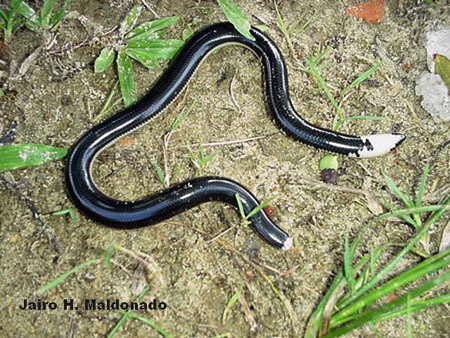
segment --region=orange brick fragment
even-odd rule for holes
[[[118,140],[118,145],[123,146],[133,145],[136,144],[137,140],[134,138],[132,138],[125,136]]]
[[[358,19],[361,19],[365,21],[370,24],[378,24],[382,21],[384,13],[385,4],[385,0],[371,0],[369,1],[360,3],[353,6],[348,7],[345,11],[346,14]]]

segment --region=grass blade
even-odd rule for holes
[[[330,324],[331,327],[340,325],[349,320],[352,319],[352,315],[362,308],[371,304],[376,300],[405,285],[429,273],[440,269],[450,263],[446,258],[446,257],[450,255],[450,250],[447,250],[444,255],[441,254],[436,257],[431,257],[413,268],[404,272],[363,296],[359,298],[357,302],[355,302],[335,315],[334,314]]]
[[[268,199],[265,200],[252,210],[250,212],[245,218],[245,219],[249,219],[250,218],[262,209],[271,203],[277,196],[273,196]]]
[[[157,162],[155,161],[152,162],[153,165],[159,180],[165,187],[166,183],[165,185],[166,180],[164,172]]]
[[[125,310],[122,317],[119,321],[110,332],[107,337],[108,338],[112,338],[117,334],[121,327],[132,313],[130,309],[126,311]],[[136,298],[136,301],[140,301],[150,289],[150,285],[146,285],[146,286]]]
[[[98,258],[79,264],[72,269],[61,275],[57,278],[36,291],[37,295],[40,295],[61,283],[71,275],[88,266],[101,263],[102,259]]]
[[[376,309],[371,309],[363,312],[357,316],[348,324],[342,327],[332,331],[325,335],[324,338],[337,337],[346,333],[369,322],[376,320],[380,316],[406,303],[408,298],[414,298],[422,294],[436,286],[441,285],[450,279],[450,270],[447,271],[435,277],[430,279],[416,288],[403,295],[395,300],[384,305]]]
[[[343,119],[347,121],[352,120],[362,119],[369,120],[381,120],[387,117],[383,116],[373,116],[357,115],[359,116],[354,116],[346,117]]]
[[[375,323],[384,320],[390,319],[406,314],[410,311],[411,313],[426,309],[432,306],[441,304],[450,303],[450,294],[444,294],[444,295],[427,300],[411,301],[409,305],[409,309],[407,308],[399,308],[389,312],[383,314],[373,321]]]
[[[226,306],[223,312],[222,319],[222,323],[224,323],[226,321],[228,312],[235,303],[238,300],[242,293],[243,292],[239,290],[237,291],[236,291],[228,301]]]
[[[362,74],[354,81],[347,87],[342,91],[341,90],[340,96],[342,97],[346,95],[349,91],[358,85],[365,80],[377,70],[383,63],[383,61],[380,61],[368,70]]]
[[[74,209],[64,209],[57,212],[55,212],[51,215],[62,215],[69,214],[71,221],[75,226],[79,224],[78,223]]]
[[[425,190],[426,182],[429,171],[429,163],[427,163],[424,169],[424,171],[421,177],[421,181],[420,182],[419,187],[416,198],[416,205],[417,207],[421,207],[422,205],[422,200]]]
[[[237,193],[236,192],[235,197],[237,202],[238,208],[239,211],[242,218],[243,219],[247,218],[246,217],[243,205],[242,200],[239,194]]]
[[[130,311],[129,316],[135,319],[137,319],[143,322],[148,325],[154,329],[160,334],[163,336],[168,338],[171,337],[163,328],[146,318],[136,314]],[[125,315],[128,313],[122,310],[119,310],[117,311],[123,315]]]
[[[0,147],[0,172],[14,169],[40,165],[50,161],[55,161],[61,159],[67,154],[67,150],[63,148],[58,148],[40,144],[15,144],[11,145],[5,145]]]
[[[343,302],[342,307],[345,307],[356,300],[364,294],[371,289],[393,269],[402,258],[404,256],[411,250],[428,231],[433,224],[442,216],[446,209],[442,208],[434,213],[427,221],[422,228],[418,233],[397,255],[392,261],[387,264],[383,270],[379,272],[376,276],[369,281],[362,287],[344,303]],[[443,201],[442,205],[446,205],[450,203],[450,196],[446,196],[448,197]]]
[[[422,207],[413,208],[405,209],[398,210],[394,212],[386,213],[382,215],[377,217],[375,220],[381,220],[392,217],[397,217],[401,216],[402,217],[405,215],[419,213],[437,211],[444,209],[444,210],[448,208],[445,204],[440,204],[442,205],[434,205]]]
[[[400,190],[396,184],[387,176],[383,170],[381,170],[381,173],[387,184],[389,188],[398,198],[402,200],[406,207],[410,208],[414,208],[414,204],[411,198]]]

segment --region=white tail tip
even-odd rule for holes
[[[354,156],[361,157],[373,157],[381,155],[388,153],[393,150],[398,146],[406,139],[406,135],[402,134],[380,134],[378,135],[360,136],[364,144],[363,149],[357,152]]]

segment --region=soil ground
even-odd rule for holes
[[[144,264],[130,255],[115,250],[111,267],[96,264],[81,270],[41,296],[36,295],[36,290],[79,264],[100,257],[112,242],[134,253],[145,253],[151,289],[142,300],[150,302],[154,299],[167,304],[166,310],[136,312],[178,337],[228,336],[301,337],[308,320],[342,263],[345,236],[355,237],[380,208],[379,193],[394,201],[379,171],[384,170],[402,189],[414,192],[426,162],[433,160],[425,200],[430,203],[439,201],[439,192],[450,186],[449,146],[432,159],[437,147],[449,138],[448,126],[434,122],[420,106],[420,98],[414,95],[415,78],[427,67],[422,42],[424,32],[450,26],[449,9],[438,9],[417,1],[390,1],[381,24],[372,26],[344,15],[344,10],[354,1],[281,1],[280,10],[288,26],[313,18],[305,30],[292,40],[296,55],[291,55],[286,40],[276,24],[277,16],[272,2],[260,1],[236,1],[253,23],[267,25],[268,33],[286,54],[292,101],[304,118],[329,129],[334,117],[334,109],[313,78],[298,69],[305,57],[312,58],[333,45],[323,60],[321,73],[335,94],[381,59],[383,67],[354,90],[341,106],[347,115],[385,115],[382,121],[357,120],[345,123],[342,132],[362,135],[389,132],[403,132],[409,137],[396,153],[373,159],[340,158],[339,180],[336,187],[320,185],[318,163],[324,153],[293,142],[278,130],[265,106],[259,62],[249,50],[229,46],[210,56],[202,65],[183,96],[165,114],[128,136],[127,142],[117,143],[99,156],[94,169],[95,180],[104,192],[118,199],[138,199],[162,188],[151,163],[163,164],[162,140],[177,115],[195,102],[194,108],[171,138],[168,151],[168,172],[179,170],[178,182],[195,176],[198,171],[188,156],[199,151],[197,143],[245,141],[204,147],[206,154],[217,153],[200,174],[230,177],[248,187],[261,201],[277,194],[272,204],[275,221],[294,238],[294,247],[286,253],[268,246],[248,226],[241,226],[238,214],[230,207],[217,203],[208,203],[155,226],[129,231],[106,228],[77,213],[78,226],[63,216],[51,215],[62,209],[73,208],[64,188],[64,160],[0,175],[0,337],[101,337],[110,332],[122,316],[116,311],[89,311],[82,308],[83,299],[133,301],[147,284]],[[93,65],[102,48],[110,43],[108,36],[99,36],[120,23],[134,1],[74,0],[70,7],[71,15],[58,27],[56,40],[49,48],[37,34],[22,28],[14,34],[8,50],[3,50],[0,58],[8,62],[0,66],[5,95],[0,99],[0,135],[4,135],[13,121],[17,123],[16,143],[39,143],[68,148],[92,126],[95,115],[101,110],[118,76],[113,68],[101,74],[94,74]],[[180,39],[183,29],[189,26],[194,30],[225,19],[215,1],[157,1],[146,1],[159,16],[181,15],[182,20],[165,36]],[[361,253],[386,242],[407,242],[416,232],[401,221],[389,220],[371,225],[365,232]],[[411,323],[416,337],[444,337],[448,335],[449,306],[442,306],[412,315]],[[408,324],[406,317],[375,324],[382,337],[407,336]],[[139,320],[129,318],[119,332],[122,337],[158,336],[157,332]],[[134,67],[139,97],[145,93],[163,70],[150,71],[135,63]],[[25,299],[57,302],[57,310],[25,311],[18,307]],[[430,251],[436,253],[448,215],[432,229]],[[40,46],[45,46],[27,72],[20,76],[18,69],[24,60]],[[222,315],[228,299],[239,289],[243,294],[222,322]],[[81,309],[71,311],[62,309],[64,299],[74,299]],[[260,271],[287,298],[284,305]],[[370,329],[364,328],[351,333],[349,337],[371,336]],[[404,270],[420,260],[411,256],[396,271]],[[144,8],[140,23],[156,18],[152,12]],[[392,247],[383,254],[385,261],[400,250]],[[84,45],[60,52],[68,44],[80,44]],[[363,192],[372,191],[375,197],[368,200]],[[231,84],[238,109],[229,93]],[[29,207],[33,202],[36,218]],[[36,8],[42,1],[31,1]],[[213,238],[231,228],[217,240]]]

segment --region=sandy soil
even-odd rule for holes
[[[338,187],[348,187],[348,191],[319,186],[318,162],[323,153],[295,143],[278,131],[265,107],[258,61],[250,51],[236,47],[224,48],[206,60],[183,96],[163,116],[128,136],[131,141],[115,145],[99,156],[94,172],[99,186],[108,194],[121,199],[141,198],[163,187],[156,177],[152,162],[163,163],[162,138],[178,114],[195,102],[194,108],[170,141],[168,166],[172,173],[179,167],[178,181],[193,177],[197,171],[188,156],[190,152],[198,152],[197,142],[221,142],[265,136],[259,140],[204,148],[207,153],[218,153],[201,173],[232,178],[245,185],[262,200],[277,195],[272,205],[276,213],[273,219],[294,238],[294,248],[286,253],[270,247],[249,228],[240,226],[238,214],[226,205],[212,203],[193,209],[165,223],[139,230],[122,231],[106,228],[78,214],[79,225],[73,225],[67,217],[51,215],[56,211],[73,207],[64,190],[64,161],[0,174],[0,337],[106,336],[122,316],[115,311],[88,311],[81,308],[85,299],[132,301],[147,284],[143,263],[126,253],[115,251],[112,266],[94,265],[80,271],[40,297],[35,291],[80,263],[100,257],[112,242],[135,253],[141,252],[146,255],[151,288],[142,300],[166,302],[167,310],[136,312],[161,326],[174,336],[215,336],[227,333],[231,336],[293,337],[302,335],[307,321],[342,262],[345,235],[354,238],[366,222],[374,217],[362,192],[367,190],[382,194],[387,189],[379,170],[384,170],[402,189],[414,191],[425,164],[440,145],[449,138],[448,125],[436,124],[420,106],[420,99],[414,95],[414,80],[426,68],[425,53],[421,43],[424,31],[450,26],[448,11],[410,1],[390,2],[381,25],[369,25],[345,16],[344,11],[353,1],[286,1],[279,6],[288,25],[314,17],[309,25],[293,42],[297,55],[289,55],[288,44],[276,24],[276,13],[271,2],[258,0],[238,3],[254,24],[265,24],[270,28],[267,32],[284,51],[289,70],[291,96],[297,109],[309,121],[330,128],[334,115],[333,108],[314,80],[298,68],[304,57],[312,58],[332,43],[333,47],[323,60],[322,74],[334,92],[342,89],[378,61],[384,60],[382,68],[350,94],[341,107],[347,115],[377,115],[387,117],[380,121],[353,121],[345,124],[342,131],[357,134],[404,132],[409,138],[396,153],[380,158],[361,160],[340,158]],[[9,51],[4,50],[0,56],[9,63],[0,67],[5,94],[0,100],[0,135],[5,134],[12,121],[18,122],[15,143],[39,143],[68,148],[93,125],[92,119],[101,109],[117,78],[114,68],[102,74],[94,74],[93,64],[101,49],[110,42],[108,36],[98,37],[121,22],[134,1],[74,0],[70,8],[72,15],[59,26],[56,40],[48,49],[38,35],[22,28],[14,34]],[[172,38],[180,38],[184,28],[198,29],[225,18],[214,1],[146,1],[161,16],[181,15],[182,21],[166,35]],[[361,253],[385,242],[405,242],[415,234],[414,230],[401,222],[387,221],[371,226],[365,233]],[[442,306],[413,315],[412,323],[416,337],[444,337],[448,330],[449,307]],[[447,147],[433,162],[426,197],[429,201],[450,184],[449,163],[450,151]],[[383,337],[407,336],[407,319],[401,318],[375,325]],[[121,336],[157,336],[157,332],[139,320],[129,318],[120,331]],[[138,94],[144,94],[162,71],[149,71],[134,63]],[[55,301],[59,306],[57,310],[25,311],[18,307],[25,300]],[[45,46],[28,71],[22,76],[17,72],[23,61],[39,46]],[[227,301],[236,290],[242,290],[241,301],[233,305],[224,323],[221,317]],[[431,232],[431,251],[436,252],[446,217]],[[292,307],[291,316],[260,271],[264,273]],[[63,310],[63,299],[74,299],[80,310]],[[144,9],[140,22],[156,18],[150,11]],[[419,260],[412,257],[397,268],[401,271]],[[371,335],[369,328],[348,335],[355,337]],[[233,104],[229,90],[231,81],[239,109]],[[232,227],[218,242],[209,240]],[[384,259],[392,257],[399,249],[388,249]],[[68,43],[83,46],[60,52]],[[29,201],[34,203],[37,218],[33,216]],[[375,207],[382,206],[375,198]]]

